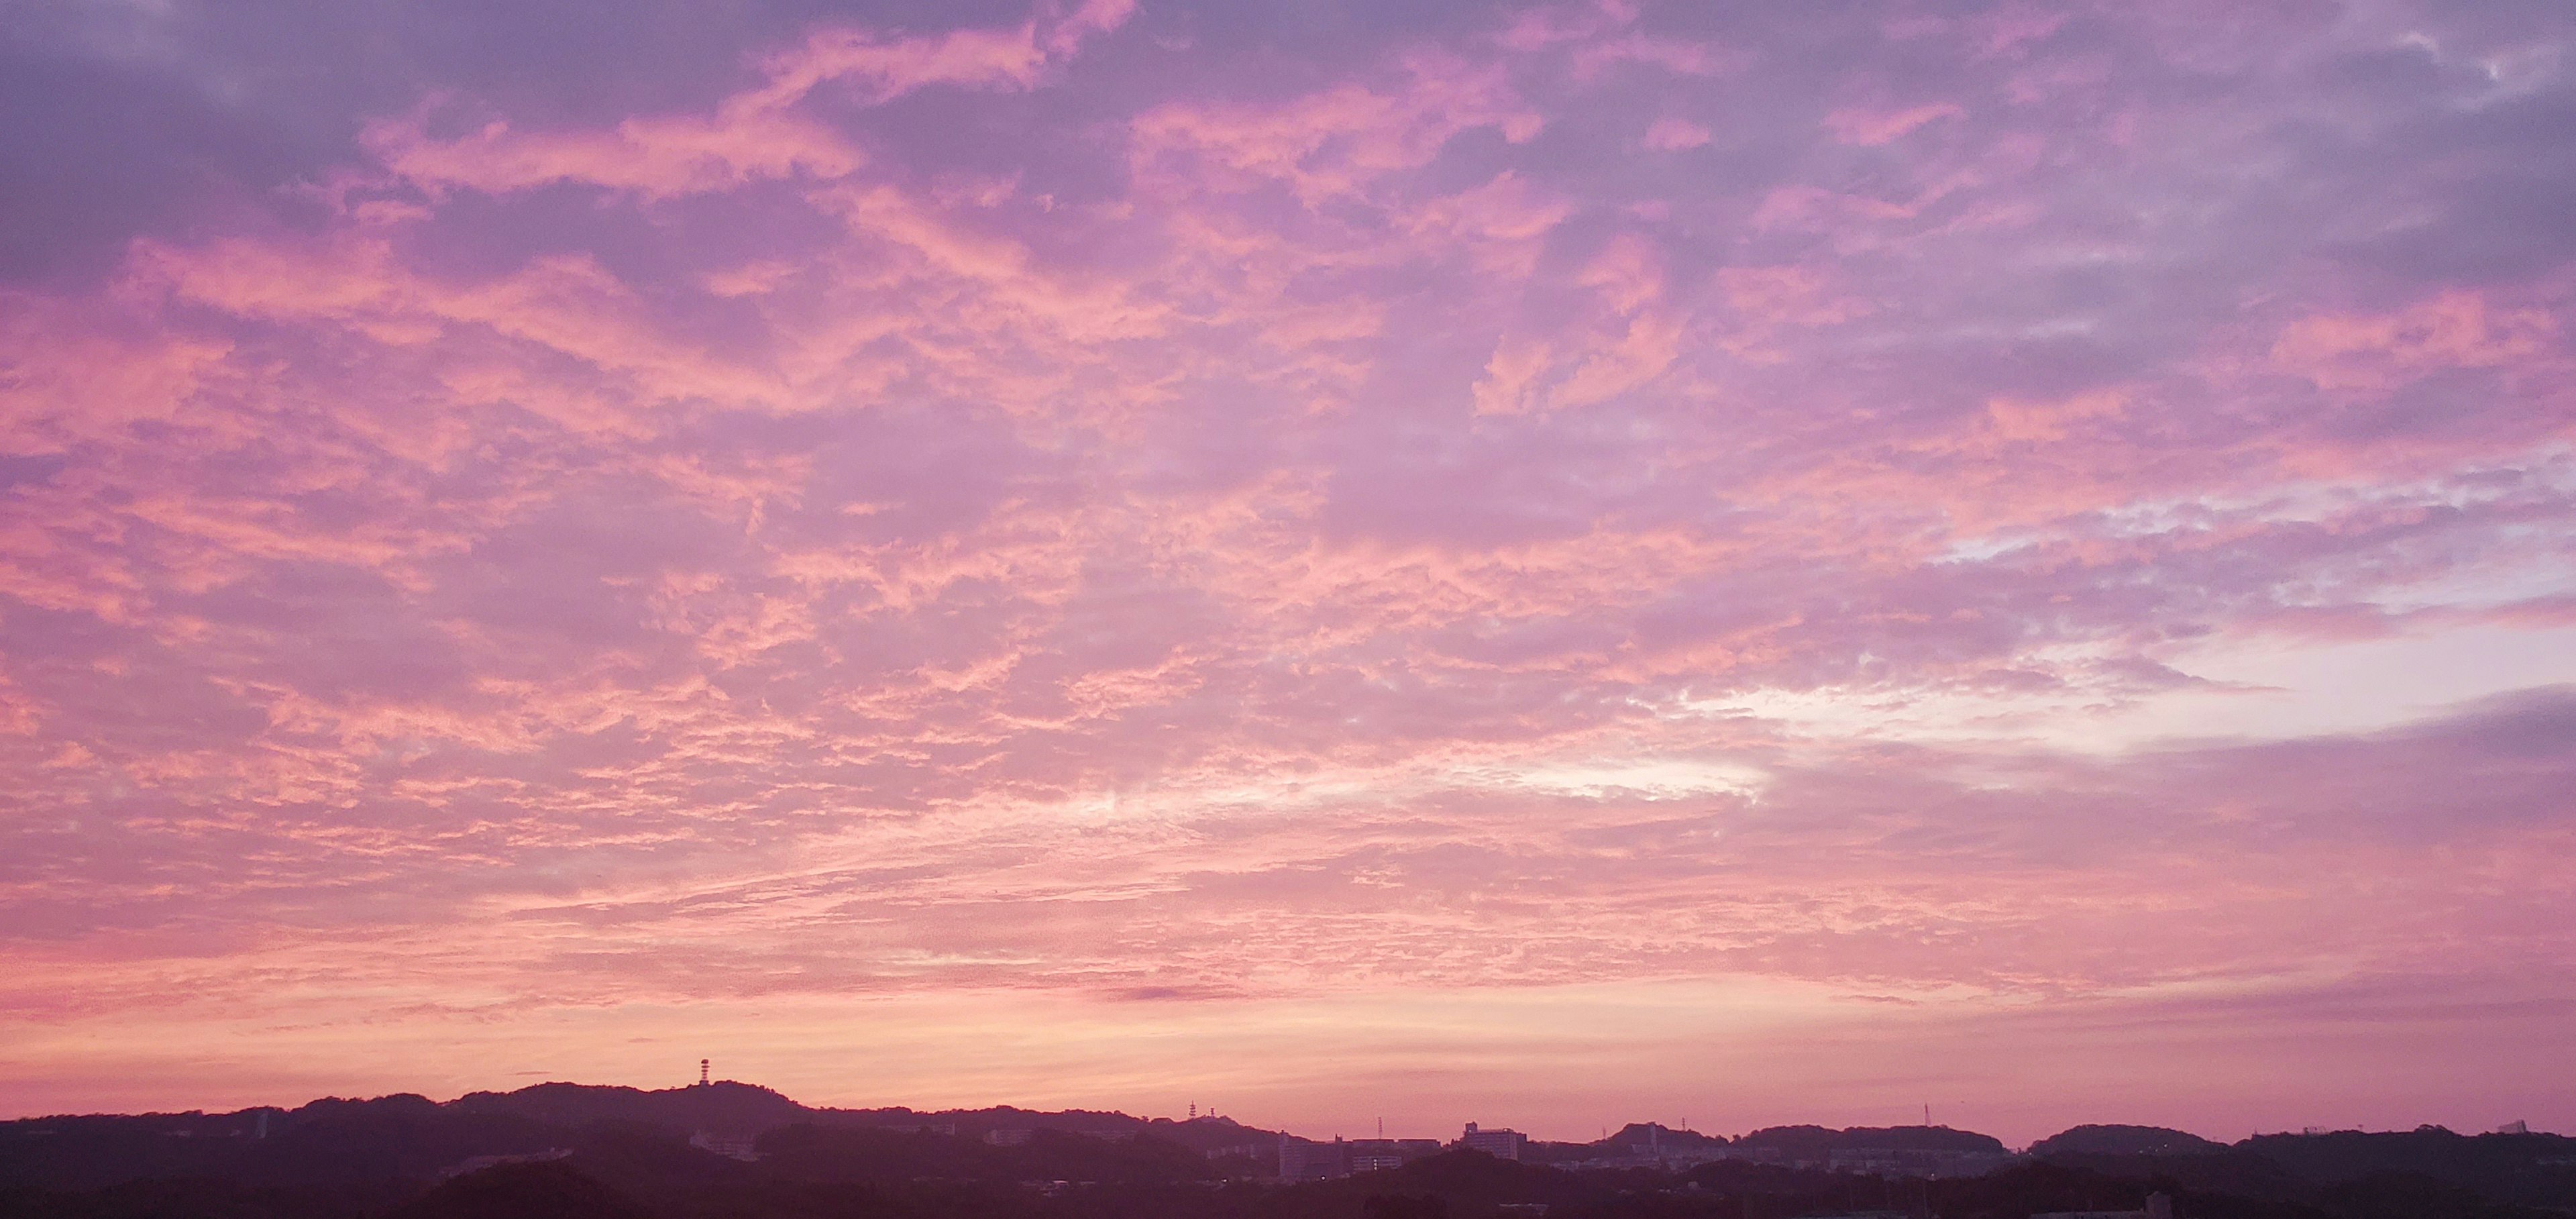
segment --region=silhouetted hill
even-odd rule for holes
[[[774,1130],[759,1141],[763,1169],[771,1174],[808,1180],[852,1181],[899,1178],[1008,1181],[1089,1181],[1097,1183],[1169,1183],[1218,1179],[1202,1154],[1148,1135],[1118,1140],[1052,1130],[1037,1130],[1025,1144],[1002,1146],[927,1131],[905,1132],[865,1128],[840,1128],[808,1124]]]
[[[2028,1150],[2029,1155],[2045,1157],[2055,1154],[2108,1155],[2175,1155],[2214,1154],[2226,1151],[2228,1146],[2182,1131],[2143,1125],[2080,1125],[2033,1144]]]
[[[2576,1210],[2576,1139],[2543,1133],[2463,1135],[2430,1125],[2407,1132],[2371,1133],[2348,1131],[2309,1135],[2262,1135],[2237,1144],[2240,1149],[2263,1156],[2299,1178],[2322,1185],[2338,1185],[2382,1173],[2411,1174],[2473,1192],[2493,1202]]]
[[[1276,1134],[1215,1117],[1179,1122],[1100,1112],[849,1110],[807,1108],[769,1090],[736,1083],[656,1091],[549,1084],[438,1103],[413,1095],[318,1101],[290,1110],[53,1118],[0,1123],[0,1219],[505,1219],[541,1215],[580,1219],[911,1219],[1493,1219],[1543,1205],[1551,1219],[1771,1219],[1878,1212],[1960,1219],[2016,1219],[2051,1210],[2135,1209],[2150,1191],[2171,1195],[2183,1219],[2533,1219],[2576,1213],[2576,1141],[2549,1135],[2459,1135],[2432,1127],[2406,1133],[2263,1136],[2229,1148],[2149,1127],[2081,1126],[2039,1144],[2039,1155],[1979,1176],[1978,1157],[2003,1151],[1991,1136],[1941,1127],[1773,1127],[1734,1140],[1635,1123],[1593,1144],[1539,1144],[1557,1163],[1514,1162],[1456,1149],[1341,1180],[1252,1180]],[[748,1163],[690,1143],[699,1130],[732,1136],[721,1150],[745,1153],[739,1137],[757,1131]],[[1682,1173],[1637,1150],[1727,1155]]]
[[[466,1113],[511,1115],[570,1127],[608,1120],[650,1125],[685,1133],[704,1130],[749,1135],[797,1122],[814,1120],[816,1112],[768,1088],[729,1081],[654,1091],[548,1082],[507,1093],[476,1092],[449,1103],[448,1108]]]
[[[1229,1118],[1217,1117],[1201,1117],[1184,1121],[1158,1118],[1143,1124],[1141,1130],[1152,1137],[1203,1153],[1214,1149],[1277,1141],[1277,1132],[1241,1125]]]
[[[1737,1146],[1775,1150],[1796,1158],[1822,1159],[1830,1150],[1841,1131],[1814,1125],[1794,1125],[1763,1128],[1734,1139]]]
[[[347,1184],[387,1180],[427,1180],[442,1170],[474,1156],[539,1153],[561,1144],[564,1132],[539,1121],[511,1115],[485,1115],[403,1105],[339,1107],[320,1115],[289,1123],[266,1139],[247,1142],[232,1175],[256,1183],[284,1185]]]
[[[2000,1140],[1990,1135],[1942,1126],[1901,1126],[1887,1128],[1855,1127],[1842,1130],[1834,1145],[1838,1148],[1884,1148],[1911,1150],[2000,1153],[2007,1150]]]
[[[381,1214],[400,1197],[378,1190],[350,1192],[259,1187],[223,1179],[177,1178],[129,1182],[95,1191],[48,1191],[0,1186],[0,1215],[12,1219],[348,1219]]]
[[[393,1213],[392,1219],[653,1219],[653,1213],[616,1191],[561,1162],[505,1164],[450,1180]]]
[[[2313,1197],[2316,1185],[2292,1174],[2273,1161],[2256,1153],[2224,1148],[2220,1152],[2173,1155],[2113,1155],[2060,1152],[2041,1157],[2043,1163],[2086,1171],[2117,1180],[2168,1184],[2179,1188],[2243,1198],[2288,1201]]]
[[[1721,1136],[1712,1136],[1688,1130],[1676,1130],[1657,1123],[1631,1123],[1594,1144],[1598,1147],[1629,1147],[1658,1146],[1666,1148],[1702,1148],[1728,1145],[1730,1140]]]
[[[235,1122],[233,1114],[209,1122],[200,1115],[44,1119],[0,1125],[0,1180],[52,1189],[96,1189],[138,1179],[216,1177],[258,1185],[331,1186],[430,1178],[440,1169],[474,1155],[531,1153],[552,1146],[562,1133],[540,1122],[506,1115],[478,1115],[448,1111],[414,1096],[372,1101],[320,1101],[271,1120],[267,1138],[256,1137],[256,1123]]]
[[[237,1163],[246,1146],[242,1139],[216,1134],[201,1135],[194,1120],[204,1115],[148,1115],[130,1118],[91,1116],[0,1124],[0,1182],[51,1190],[94,1190],[129,1180],[218,1176]]]
[[[2168,1179],[2131,1179],[2100,1173],[2054,1161],[2027,1161],[1981,1178],[1933,1183],[1924,1191],[1936,1204],[1936,1213],[1945,1216],[2019,1217],[2048,1212],[2142,1209],[2149,1193],[2164,1192],[2171,1200],[2175,1214],[2186,1219],[2349,1219],[2306,1198],[2252,1197],[2196,1190]]]
[[[406,1116],[416,1117],[438,1113],[441,1108],[439,1103],[417,1094],[402,1093],[364,1099],[331,1097],[313,1100],[285,1114],[289,1123],[318,1121],[356,1116],[394,1118]]]
[[[2566,1212],[2556,1208],[2539,1208],[2494,1201],[2473,1190],[2418,1173],[2404,1172],[2375,1172],[2325,1189],[2320,1196],[2328,1208],[2344,1219],[2555,1219]]]
[[[2001,1141],[1989,1135],[1942,1126],[1858,1127],[1837,1130],[1818,1126],[1804,1125],[1765,1128],[1733,1140],[1733,1146],[1774,1150],[1791,1160],[1823,1162],[1836,1150],[1852,1151],[1869,1149],[2001,1153],[2007,1151]]]

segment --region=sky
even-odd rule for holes
[[[0,6],[0,1115],[292,1104],[316,1096],[692,1081],[698,1060],[814,1104],[1207,1110],[1307,1135],[1449,1135],[1468,1119],[1568,1139],[1639,1120],[1713,1131],[1934,1120],[2024,1142],[2083,1121],[2164,1124],[2223,1139],[2306,1126],[2576,1129],[2576,87],[2576,12],[2556,0],[2249,0],[2055,4],[986,0],[853,6],[788,0],[19,0]]]

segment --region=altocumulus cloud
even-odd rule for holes
[[[1714,1027],[1769,1057],[1725,1060],[1746,1117],[1893,1118],[1868,1106],[1976,1075],[2000,1130],[2078,1119],[2062,1087],[2173,1122],[2488,1119],[2472,1102],[2548,1107],[2524,1061],[2565,1059],[2576,747],[2576,460],[2570,460],[2576,30],[2555,6],[2374,3],[2067,7],[1545,5],[1361,14],[1095,2],[827,11],[780,3],[623,21],[561,5],[495,12],[93,5],[11,24],[0,191],[0,834],[0,1006],[21,1108],[281,1101],[281,1090],[490,1085],[460,1047],[544,1071],[614,1075],[760,1018],[766,1077],[816,1099],[1173,1104],[1165,1078],[1222,1085],[1248,1120],[1320,1121],[1348,1104],[1241,1051],[1331,1052],[1345,1081],[1406,1077],[1424,1119],[1511,1089],[1587,1115],[1715,1079],[1636,1066]],[[2291,1042],[2314,1073],[2294,1113],[2247,1056]],[[2195,1061],[2243,1083],[2178,1090]],[[2382,1084],[2315,1081],[2403,1059]]]

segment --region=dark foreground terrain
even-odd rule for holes
[[[2181,1219],[2534,1219],[2576,1215],[2576,1140],[2543,1134],[2458,1135],[2447,1130],[2260,1136],[2230,1146],[2148,1127],[2080,1127],[2011,1157],[1990,1137],[1936,1127],[1839,1131],[1793,1126],[1730,1139],[1635,1125],[1593,1144],[1530,1144],[1521,1163],[1428,1144],[1298,1144],[1292,1162],[1386,1152],[1404,1164],[1325,1180],[1281,1181],[1280,1136],[1218,1118],[1146,1121],[1119,1114],[808,1109],[767,1090],[732,1083],[656,1092],[555,1084],[439,1104],[412,1095],[220,1114],[60,1117],[0,1123],[0,1216],[51,1219],[973,1219],[1474,1219],[1545,1214],[1552,1219],[1775,1219],[1835,1215],[2018,1219],[2045,1212],[2139,1210],[2158,1191]]]

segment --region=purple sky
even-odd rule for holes
[[[1215,1108],[1299,1133],[1448,1133],[1463,1119],[1587,1139],[1604,1123],[1948,1122],[2025,1140],[2083,1120],[2164,1123],[2223,1138],[2295,1126],[2576,1122],[2576,12],[2560,2],[2024,4],[797,4],[82,0],[9,8],[0,36],[0,1114],[293,1102],[314,1095],[691,1079],[697,1057],[815,1103]]]

